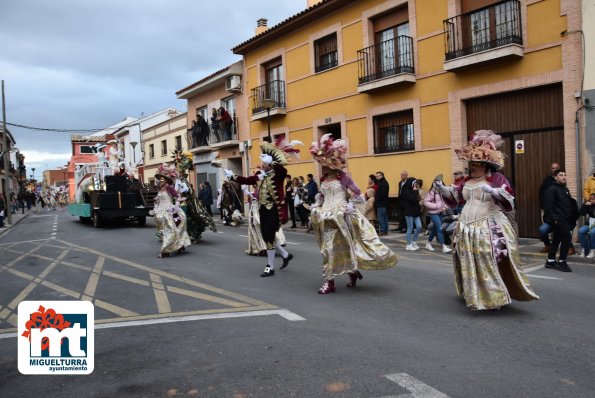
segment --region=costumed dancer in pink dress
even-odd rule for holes
[[[513,192],[506,177],[497,171],[504,167],[504,156],[497,148],[503,142],[500,136],[489,130],[481,130],[476,132],[466,145],[455,151],[460,160],[468,161],[469,175],[456,186],[445,187],[441,180],[434,184],[449,207],[454,208],[460,203],[464,203],[458,224],[453,236],[453,258],[456,288],[459,295],[463,297],[468,307],[474,310],[497,309],[510,303],[512,299],[526,301],[538,299],[520,265],[518,241],[515,231],[505,213],[513,209],[514,203]]]
[[[357,281],[363,278],[360,270],[383,270],[397,265],[397,255],[380,241],[374,227],[356,206],[363,206],[365,202],[360,190],[349,174],[345,172],[347,146],[344,140],[334,140],[330,134],[325,134],[320,138],[320,143],[314,142],[310,149],[313,157],[322,167],[320,191],[316,196],[316,202],[312,205],[310,218],[323,258],[323,271],[324,283],[317,293],[326,294],[335,292],[335,278],[346,273],[350,280],[346,287],[355,288]]]

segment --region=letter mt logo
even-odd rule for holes
[[[18,307],[18,369],[23,374],[90,374],[94,367],[94,308],[92,303],[87,301],[22,301]]]

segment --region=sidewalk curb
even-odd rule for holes
[[[10,225],[6,224],[5,228],[0,234],[0,238],[2,238],[4,236],[13,228],[23,220],[28,217],[31,213],[29,212],[20,217],[14,221]]]

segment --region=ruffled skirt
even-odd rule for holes
[[[397,264],[397,257],[395,253],[380,241],[374,228],[361,212],[345,213],[340,210],[324,210],[319,207],[312,210],[310,219],[323,257],[323,275],[326,280],[333,279],[337,276],[357,270],[381,270],[393,267]]]
[[[475,310],[497,309],[510,303],[512,299],[523,301],[535,300],[539,298],[532,289],[526,276],[521,269],[517,239],[512,226],[504,214],[501,213],[470,222],[460,221],[457,226],[453,237],[454,247],[453,254],[455,278],[455,283],[458,294],[463,297],[468,307]]]

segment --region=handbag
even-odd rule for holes
[[[296,193],[294,197],[294,207],[297,207],[301,205],[302,203],[302,201],[300,197],[299,193]]]

